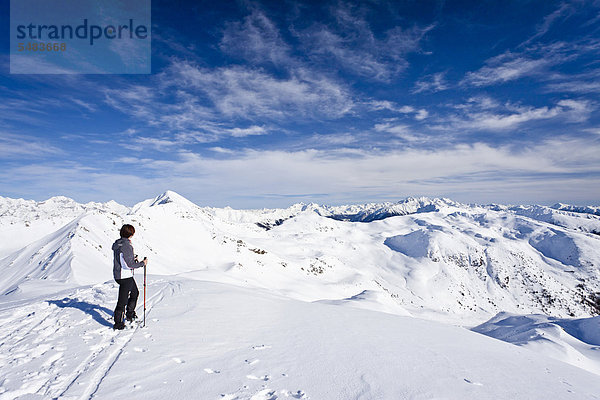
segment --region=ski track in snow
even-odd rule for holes
[[[61,299],[51,299],[41,303],[36,303],[0,312],[0,388],[0,400],[14,399],[24,395],[36,395],[41,398],[64,399],[88,399],[92,398],[135,334],[139,325],[120,331],[112,331],[112,311],[104,307],[99,310],[93,304],[107,304],[112,306],[116,299],[116,285],[111,283],[104,284],[75,290],[71,296]],[[151,283],[153,288],[160,287],[147,301],[146,315],[150,314],[153,307],[164,298],[166,289],[171,288],[171,295],[175,290],[176,283],[158,281]],[[143,292],[138,300],[138,312],[142,314],[143,300]],[[74,344],[73,337],[81,337],[81,342]],[[82,360],[78,362],[85,353],[90,353]],[[82,310],[87,314],[82,317]]]

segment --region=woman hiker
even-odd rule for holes
[[[133,269],[143,267],[148,263],[146,256],[142,261],[138,261],[133,249],[130,239],[135,234],[135,228],[131,225],[125,223],[120,230],[120,239],[116,240],[112,246],[114,254],[113,263],[113,273],[115,281],[119,284],[119,292],[117,305],[114,311],[114,329],[124,329],[124,313],[127,306],[126,318],[129,322],[137,318],[135,309],[139,293],[136,283],[133,277]]]

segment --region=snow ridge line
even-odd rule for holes
[[[79,399],[91,399],[99,388],[103,380],[108,374],[117,361],[124,349],[133,337],[139,326],[138,324],[130,334],[126,336],[114,351],[110,353],[106,359],[102,363],[92,378],[91,382],[87,385],[86,389]],[[118,343],[118,337],[112,337],[107,345],[103,345],[99,350],[95,351],[82,362],[66,380],[68,382],[65,388],[57,390],[58,394],[52,396],[53,400],[61,397],[75,384],[79,377],[89,370],[90,363],[97,359],[102,354],[112,347],[114,343]],[[149,305],[146,310],[148,314],[155,304],[161,301],[164,297],[165,286],[149,299]],[[168,287],[172,284],[168,282]]]

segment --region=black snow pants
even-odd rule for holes
[[[119,292],[117,305],[114,312],[114,317],[115,323],[123,322],[125,310],[127,306],[127,317],[133,317],[139,293],[135,279],[131,277],[129,278],[115,280],[119,285]]]

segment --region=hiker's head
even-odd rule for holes
[[[123,238],[129,238],[134,235],[135,231],[135,229],[132,225],[128,224],[124,224],[120,230],[120,236]]]

